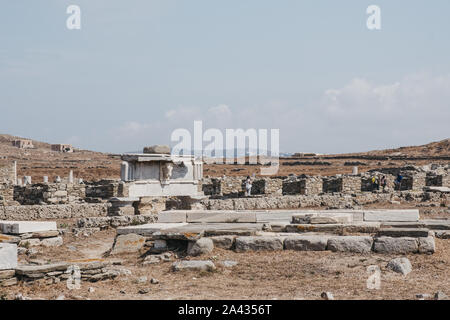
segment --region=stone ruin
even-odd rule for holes
[[[13,141],[12,142],[12,146],[22,149],[33,149],[34,147],[32,140],[22,139],[17,139]]]
[[[74,150],[72,146],[68,144],[52,144],[51,146],[51,150],[57,152],[70,153],[74,152]]]
[[[216,247],[238,252],[283,250],[348,252],[358,254],[376,253],[397,254],[433,254],[436,250],[434,238],[450,238],[450,223],[446,220],[420,220],[419,210],[370,210],[354,208],[355,204],[391,202],[394,196],[407,201],[438,201],[447,197],[449,184],[448,166],[411,167],[379,169],[367,173],[326,177],[318,176],[260,177],[253,179],[252,196],[245,197],[245,177],[203,178],[202,173],[202,162],[190,156],[172,156],[166,146],[145,147],[142,154],[122,154],[121,180],[107,180],[80,183],[74,180],[72,172],[67,178],[33,184],[19,185],[11,167],[2,174],[9,182],[0,185],[0,196],[15,204],[3,202],[0,210],[0,224],[0,285],[15,285],[18,281],[29,282],[43,280],[50,284],[67,279],[69,266],[78,265],[83,281],[96,281],[116,278],[121,272],[105,260],[61,262],[41,265],[21,265],[17,263],[17,253],[22,254],[36,246],[57,246],[62,244],[64,231],[57,229],[55,222],[32,222],[19,220],[76,219],[76,227],[71,229],[74,234],[90,234],[109,227],[117,228],[117,237],[108,255],[146,252],[139,260],[144,265],[174,260],[174,250],[181,258],[210,252]],[[192,268],[215,269],[214,263],[210,261],[181,261],[173,263],[173,271]],[[372,189],[371,177],[382,175],[388,177],[388,187],[385,193]],[[399,172],[406,178],[401,190],[394,190],[394,178]],[[303,210],[303,206],[340,210]]]

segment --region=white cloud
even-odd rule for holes
[[[166,112],[162,120],[156,119],[150,123],[144,123],[137,121],[129,121],[119,128],[118,132],[121,140],[145,145],[151,143],[169,143],[171,131],[177,128],[192,130],[194,120],[203,120],[203,131],[209,128],[280,129],[281,151],[311,151],[331,153],[364,151],[374,149],[420,144],[450,137],[449,123],[450,117],[450,75],[436,76],[425,74],[414,74],[390,83],[376,84],[364,78],[354,78],[341,87],[326,89],[316,102],[308,105],[296,105],[291,103],[272,101],[263,105],[243,106],[230,106],[226,104],[218,104],[210,107],[180,106]]]

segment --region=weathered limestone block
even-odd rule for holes
[[[144,245],[145,243],[145,237],[136,234],[130,233],[132,234],[121,235],[117,236],[115,240],[115,241],[111,254],[130,253],[138,252]]]
[[[145,154],[170,154],[171,152],[171,150],[169,146],[165,145],[154,145],[152,146],[144,147],[143,152]]]
[[[344,225],[342,224],[289,224],[285,226],[285,228],[286,232],[293,233],[298,233],[319,232],[337,234],[342,234],[344,230]]]
[[[337,251],[344,252],[367,253],[371,251],[373,241],[372,237],[368,236],[342,236],[340,237],[333,237],[329,239],[327,245],[327,249],[335,252]]]
[[[395,272],[400,273],[406,276],[408,274],[412,271],[412,267],[411,263],[408,258],[403,257],[401,258],[397,258],[393,259],[387,264],[387,268],[392,270]]]
[[[418,241],[416,238],[406,237],[395,238],[391,237],[379,237],[374,239],[374,251],[378,253],[386,253],[390,254],[392,253],[397,254],[401,254],[414,253],[418,252]]]
[[[20,241],[18,245],[19,247],[23,247],[25,248],[39,246],[41,245],[41,240],[39,239],[33,238],[29,238],[31,239],[25,239]]]
[[[183,210],[172,210],[168,211],[163,211],[158,214],[158,223],[183,223],[187,222],[186,220],[187,216],[187,212]]]
[[[0,270],[16,269],[17,265],[17,246],[16,244],[4,243],[0,243]]]
[[[314,235],[309,236],[291,236],[286,238],[284,242],[284,247],[286,250],[307,251],[322,251],[326,250],[328,240],[330,236]]]
[[[65,262],[60,262],[62,263],[58,263],[43,265],[22,265],[17,267],[16,270],[16,274],[20,276],[23,276],[31,278],[35,278],[44,277],[45,274],[51,272],[62,271],[66,271],[69,266],[69,264]]]
[[[134,226],[130,226],[117,228],[117,235],[133,233],[145,236],[149,236],[154,234],[155,232],[159,232],[163,230],[167,230],[170,229],[183,227],[187,225],[187,223],[151,223],[142,225]]]
[[[268,251],[283,250],[284,245],[283,242],[284,238],[279,237],[261,236],[250,236],[248,237],[237,237],[235,241],[235,252],[255,251],[259,251],[261,250]]]
[[[212,240],[208,238],[201,238],[196,241],[190,241],[188,245],[187,254],[191,256],[197,256],[205,254],[208,254],[212,252],[214,248],[214,245]]]
[[[309,224],[334,224],[353,223],[353,215],[345,213],[331,213],[319,212],[317,213],[308,213],[293,215],[292,218],[292,223]]]
[[[134,204],[135,208],[138,214],[142,215],[143,214],[156,214],[166,209],[166,199],[161,197],[141,197],[139,201]]]
[[[431,254],[435,252],[435,241],[434,237],[430,236],[426,237],[422,237],[418,239],[418,249],[419,253],[427,254]]]
[[[216,270],[216,267],[212,261],[206,261],[192,260],[190,261],[182,261],[173,263],[172,268],[173,271],[182,271],[186,270],[201,271],[212,271]]]
[[[219,248],[226,249],[232,249],[232,248],[234,244],[235,236],[229,235],[230,236],[224,235],[226,236],[215,236],[210,238],[213,242],[214,246]]]
[[[47,247],[55,247],[63,245],[63,238],[59,236],[58,237],[46,238],[42,239],[41,241],[41,245]]]

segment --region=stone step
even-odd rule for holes
[[[420,216],[419,215],[419,209],[411,209],[391,210],[381,209],[379,210],[364,210],[364,221],[375,221],[382,222],[386,221],[399,222],[415,222],[419,221]]]
[[[243,212],[238,211],[218,210],[171,210],[161,212],[158,216],[158,222],[173,223],[180,223],[184,222],[193,223],[256,223],[257,221],[256,216],[256,212],[245,211]]]
[[[301,233],[318,232],[335,234],[350,233],[374,233],[378,231],[380,227],[380,222],[357,222],[359,223],[343,224],[286,224],[284,230],[287,232]]]
[[[450,220],[435,220],[429,219],[431,220],[421,220],[417,222],[382,222],[381,226],[383,227],[402,228],[426,228],[432,230],[450,230]]]
[[[382,237],[380,236],[397,237],[425,237],[432,236],[432,231],[431,233],[429,229],[423,228],[382,228],[377,232],[377,236]]]
[[[333,213],[325,212],[323,213],[313,213],[297,214],[292,216],[292,223],[295,224],[348,224],[353,222],[353,215],[349,213]]]

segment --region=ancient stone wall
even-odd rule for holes
[[[45,183],[41,184],[37,184],[22,186],[14,186],[14,200],[23,205],[50,204],[65,204],[83,201],[86,196],[85,192],[86,186],[83,184],[50,183],[49,183]]]
[[[342,184],[342,188],[341,192],[346,193],[360,193],[361,191],[361,176],[357,175],[358,176],[347,175],[345,175],[341,177]]]
[[[303,176],[305,177],[300,177],[300,180],[302,183],[303,192],[300,194],[311,195],[315,195],[319,194],[323,192],[323,186],[322,177],[318,176]]]
[[[343,189],[343,182],[341,177],[335,176],[330,176],[328,177],[324,177],[323,180],[323,192],[326,193],[334,193],[341,192]]]
[[[285,195],[296,195],[301,194],[302,186],[302,181],[296,180],[287,179],[283,181],[282,186],[282,194]]]
[[[251,194],[254,195],[281,195],[282,193],[283,180],[281,179],[263,178],[259,179],[255,179],[252,183],[252,187]]]
[[[108,208],[111,205],[107,203],[97,204],[90,204],[86,203],[84,204],[75,204],[53,205],[29,205],[7,206],[0,206],[0,220],[15,220],[26,221],[48,219],[67,219],[72,218],[95,217],[106,217]]]
[[[123,196],[125,195],[120,195],[125,193],[123,187],[125,186],[116,180],[100,180],[102,181],[90,182],[86,182],[86,189],[85,193],[86,197],[90,198],[94,198],[107,199],[114,197]],[[120,190],[118,189],[123,188]]]

